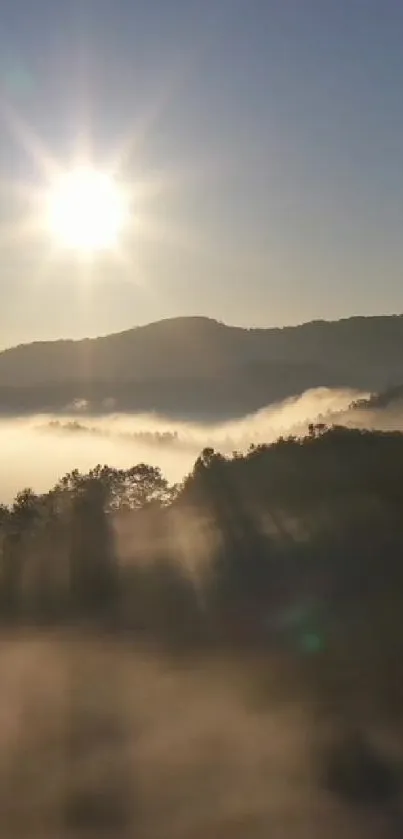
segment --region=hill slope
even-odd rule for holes
[[[176,318],[162,321],[104,337],[74,341],[35,342],[0,352],[0,411],[59,410],[75,399],[90,399],[95,410],[101,410],[106,399],[120,410],[155,410],[184,415],[229,416],[255,410],[269,403],[317,386],[352,387],[378,391],[403,382],[403,316],[356,317],[336,322],[317,321],[294,327],[263,329],[246,329],[230,326],[202,317]]]

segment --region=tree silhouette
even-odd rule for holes
[[[322,646],[337,646],[344,656],[360,655],[374,665],[374,674],[395,668],[402,655],[403,555],[403,434],[372,432],[320,425],[310,427],[305,438],[281,438],[273,445],[254,445],[245,453],[226,457],[206,447],[180,488],[170,486],[158,468],[143,463],[122,470],[99,464],[87,473],[74,470],[62,478],[51,491],[40,496],[28,489],[19,493],[11,507],[0,506],[0,612],[3,621],[63,622],[80,619],[104,626],[118,625],[160,639],[215,639],[223,642],[235,633],[239,641],[247,637],[263,643],[280,643],[302,655]],[[199,568],[190,572],[176,556],[178,531],[191,520],[201,525],[194,531],[204,533],[204,556]]]
[[[107,495],[103,481],[90,477],[81,483],[72,503],[70,572],[71,576],[71,598],[73,607],[81,617],[99,615],[114,611],[118,592],[118,571],[115,557],[112,531],[105,509]]]

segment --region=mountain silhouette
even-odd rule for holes
[[[35,411],[63,411],[76,400],[85,400],[94,412],[109,410],[134,411],[155,411],[183,417],[216,418],[242,415],[314,387],[351,387],[375,392],[391,388],[403,382],[403,315],[373,317],[354,317],[334,322],[316,321],[293,327],[260,329],[229,326],[205,317],[181,317],[159,321],[119,333],[93,339],[37,342],[17,346],[0,352],[0,411],[4,414],[17,414]]]

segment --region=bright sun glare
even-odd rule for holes
[[[111,176],[89,168],[79,168],[66,173],[57,178],[49,190],[47,205],[47,222],[51,233],[57,242],[63,246],[79,252],[94,253],[116,247],[124,226],[128,210],[123,192]]]

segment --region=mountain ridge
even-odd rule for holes
[[[0,412],[27,410],[61,410],[75,399],[89,401],[97,411],[107,399],[118,410],[173,412],[176,403],[179,414],[230,416],[254,411],[272,402],[296,395],[314,387],[346,387],[373,392],[393,387],[403,382],[403,315],[355,316],[337,321],[314,320],[297,326],[247,328],[229,325],[203,316],[169,318],[96,338],[66,339],[22,344],[0,351]]]
[[[179,324],[183,322],[198,322],[234,331],[250,333],[278,333],[291,332],[297,330],[303,330],[313,326],[332,326],[349,323],[390,321],[403,320],[403,313],[393,313],[395,314],[369,315],[352,315],[337,319],[316,318],[296,324],[285,324],[281,326],[242,326],[238,324],[230,324],[219,319],[203,315],[194,315],[174,316],[148,322],[144,324],[138,324],[120,331],[93,336],[86,336],[79,338],[66,337],[42,340],[23,341],[0,349],[0,355],[24,347],[36,345],[77,344],[99,341],[129,334],[140,331],[147,331],[165,324]]]

